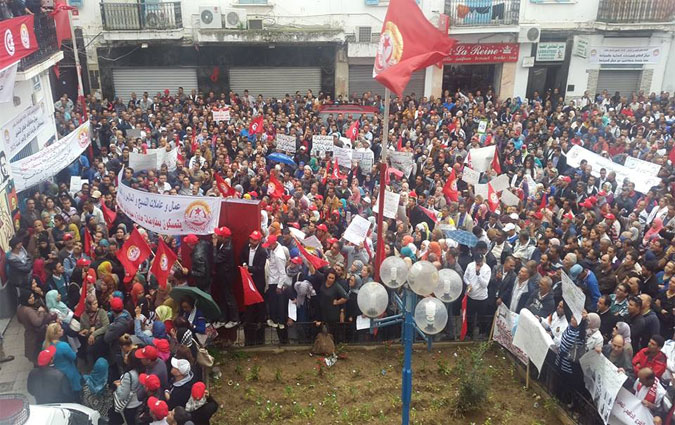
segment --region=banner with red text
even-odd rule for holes
[[[0,69],[3,69],[38,50],[38,45],[34,31],[34,15],[27,15],[2,21],[0,21],[0,34],[2,34],[2,47],[0,47]]]
[[[506,62],[517,62],[519,54],[519,43],[456,43],[449,56],[445,57],[443,62],[446,64],[466,64],[483,63]]]

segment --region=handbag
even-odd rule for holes
[[[584,355],[586,351],[586,347],[585,344],[581,343],[574,343],[570,348],[567,354],[569,361],[574,362],[578,362],[580,358]]]
[[[196,356],[196,361],[200,366],[208,368],[212,367],[214,364],[214,358],[210,354],[206,348],[200,345],[198,341],[193,338],[193,342],[198,348]]]

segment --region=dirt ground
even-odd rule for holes
[[[213,382],[211,393],[222,405],[211,423],[224,424],[395,424],[400,423],[401,401],[401,371],[403,352],[400,345],[378,347],[371,351],[348,349],[341,351],[342,356],[333,367],[319,366],[322,356],[310,356],[308,351],[273,353],[255,353],[243,351],[218,352],[215,357],[223,377]],[[471,425],[506,424],[531,425],[561,425],[551,412],[552,402],[537,399],[534,393],[524,388],[516,373],[512,362],[501,349],[493,345],[485,356],[491,375],[491,384],[487,403],[483,409],[471,412],[462,417],[455,414],[453,404],[457,394],[458,380],[455,368],[459,356],[467,356],[471,347],[434,348],[430,354],[423,347],[416,348],[413,358],[413,387],[411,423],[420,425],[443,424]]]

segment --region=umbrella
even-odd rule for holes
[[[470,232],[463,230],[443,230],[446,237],[451,239],[455,241],[459,244],[468,246],[472,248],[476,245],[478,241],[477,237]]]
[[[286,164],[295,167],[296,165],[295,161],[289,156],[285,154],[276,152],[267,156],[267,159],[270,160]]]
[[[211,295],[196,287],[183,286],[181,287],[174,287],[170,293],[171,297],[178,301],[184,296],[188,296],[192,298],[196,301],[196,307],[203,313],[205,317],[211,320],[215,320],[219,319],[221,315],[221,311],[219,307],[213,299]]]

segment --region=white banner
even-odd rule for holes
[[[19,61],[7,67],[0,72],[0,103],[3,103],[11,101],[13,97],[13,93]]]
[[[413,156],[412,152],[392,152],[387,154],[390,160],[391,166],[403,172],[405,178],[409,177],[410,173],[412,172],[413,166]]]
[[[359,215],[355,215],[347,228],[344,233],[343,238],[348,241],[356,245],[362,244],[367,236],[368,231],[370,227],[370,222]]]
[[[635,184],[635,189],[639,192],[646,194],[650,188],[657,185],[661,182],[661,178],[641,174],[625,166],[616,163],[591,151],[576,145],[574,145],[567,154],[567,165],[578,168],[582,159],[588,160],[588,164],[592,166],[592,175],[599,177],[599,172],[601,168],[605,168],[608,172],[613,170],[616,174],[617,183],[621,186],[624,179],[628,179]]]
[[[490,180],[490,184],[491,184],[494,191],[498,193],[503,191],[509,188],[510,180],[509,181],[509,176],[506,174],[500,174],[500,175]]]
[[[275,140],[277,150],[283,151],[287,153],[295,154],[296,150],[296,138],[297,137],[278,133]]]
[[[326,152],[333,152],[334,143],[333,142],[333,136],[323,135],[314,135],[312,138],[312,144],[311,155],[319,155],[322,159]]]
[[[213,120],[217,122],[229,122],[230,120],[230,108],[229,106],[225,106],[222,108],[213,108],[212,111]]]
[[[136,172],[142,170],[153,170],[157,168],[157,155],[154,153],[144,154],[140,153],[130,152],[129,155],[129,167],[133,169],[135,173]]]
[[[384,217],[392,219],[396,219],[396,217],[398,210],[400,198],[400,194],[385,189],[384,203],[384,207],[383,212]],[[379,203],[380,205],[379,199],[373,211],[376,215],[379,211]]]
[[[46,118],[47,114],[44,102],[37,104],[26,109],[5,125],[2,129],[2,133],[3,141],[8,159],[12,158],[34,139],[46,126],[48,122]]]
[[[618,368],[607,359],[604,355],[593,350],[591,350],[581,357],[580,364],[584,376],[584,380],[586,388],[590,393],[599,413],[605,424],[608,423],[616,397],[623,384],[627,378],[627,374],[619,372]]]
[[[511,312],[505,304],[501,304],[498,308],[496,313],[493,336],[493,340],[497,342],[511,353],[523,363],[527,365],[528,361],[527,354],[513,344],[513,330],[518,320],[519,315],[517,313]]]
[[[15,183],[17,191],[21,191],[47,180],[55,175],[79,158],[82,153],[91,142],[89,134],[89,121],[87,121],[65,137],[46,147],[34,154],[28,157],[11,164],[11,173]]]
[[[520,312],[519,318],[513,341],[513,345],[519,348],[525,352],[539,372],[544,362],[549,349],[553,344],[552,338],[544,329],[537,318],[527,309],[523,308]]]
[[[610,423],[614,424],[637,425],[654,425],[653,416],[648,408],[642,405],[642,401],[625,388],[621,388],[618,393],[615,403],[611,411]]]
[[[159,148],[157,149],[148,149],[148,154],[156,154],[157,159],[156,168],[160,169],[163,164],[166,164],[168,171],[175,171],[177,167],[178,157],[178,148],[175,148],[167,152],[165,148]]]
[[[369,149],[367,150],[361,150],[363,151],[355,150],[352,153],[352,160],[357,162],[361,170],[361,175],[367,175],[371,174],[374,161],[374,153]]]
[[[651,47],[647,46],[645,47],[590,47],[590,53],[589,62],[595,64],[608,64],[612,65],[621,64],[657,64],[664,52],[662,47],[658,46]]]
[[[462,171],[462,180],[469,184],[474,185],[478,184],[479,182],[480,176],[480,172],[478,172],[467,166],[466,165]]]
[[[131,219],[143,227],[156,233],[168,235],[183,235],[191,233],[202,235],[211,234],[218,225],[219,221],[222,198],[218,197],[199,197],[155,194],[134,189],[123,184],[119,184],[116,200],[118,207]]]
[[[625,167],[634,171],[634,172],[646,175],[653,177],[657,177],[661,167],[661,165],[628,156],[624,163]]]
[[[352,168],[352,158],[353,150],[350,148],[342,148],[334,145],[333,150],[333,156],[337,159],[339,166],[344,167],[350,169]]]
[[[578,324],[582,322],[582,312],[584,308],[586,297],[582,289],[578,287],[564,271],[561,271],[562,289],[562,294],[563,298],[568,305]]]
[[[495,154],[496,149],[496,145],[492,145],[486,147],[470,149],[468,154],[465,160],[465,163],[468,163],[472,169],[478,172],[486,172],[491,168],[491,164]]]

